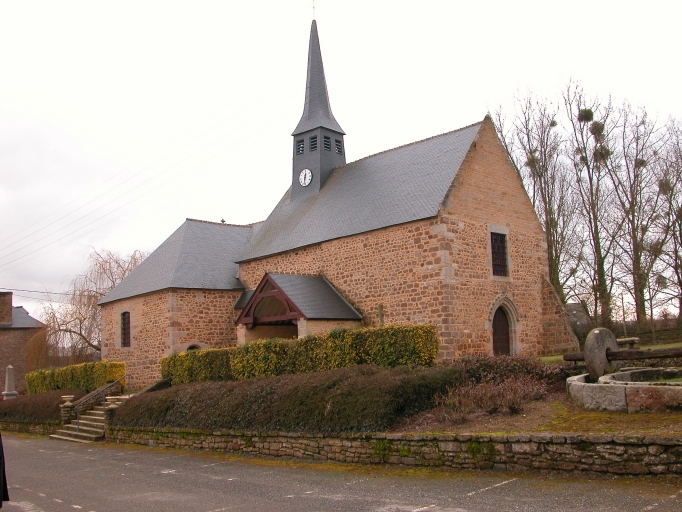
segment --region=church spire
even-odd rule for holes
[[[297,135],[320,127],[325,128],[341,134],[345,134],[331,112],[321,54],[316,21],[313,19],[310,36],[307,75],[304,111],[302,117],[292,135]]]

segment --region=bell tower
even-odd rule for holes
[[[332,114],[328,95],[321,54],[316,21],[313,19],[310,36],[304,111],[302,117],[293,133],[293,164],[291,198],[293,200],[309,197],[319,192],[329,177],[333,168],[346,163],[345,157],[344,132]]]

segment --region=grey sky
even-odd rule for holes
[[[0,287],[60,291],[82,269],[91,246],[121,251],[153,250],[188,217],[242,224],[264,219],[289,185],[291,166],[291,136],[303,108],[308,38],[312,13],[311,0],[263,0],[259,2],[0,2]],[[587,92],[643,106],[660,118],[682,118],[679,61],[679,21],[682,9],[677,2],[547,1],[490,2],[347,0],[317,0],[317,20],[333,113],[345,131],[348,161],[477,122],[499,105],[510,107],[515,94],[532,92],[557,98],[570,77],[581,82]],[[35,301],[16,296],[15,302],[36,313]]]

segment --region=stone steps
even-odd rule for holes
[[[97,405],[80,414],[79,420],[73,420],[55,433],[49,436],[52,439],[83,443],[89,443],[103,440],[105,433],[105,406]],[[107,406],[114,405],[118,406],[130,397],[128,396],[119,396],[117,397],[107,397]]]

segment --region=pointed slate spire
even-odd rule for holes
[[[312,20],[309,50],[305,102],[303,115],[292,135],[296,135],[319,127],[323,127],[339,133],[345,134],[331,112],[319,42],[316,21]]]

